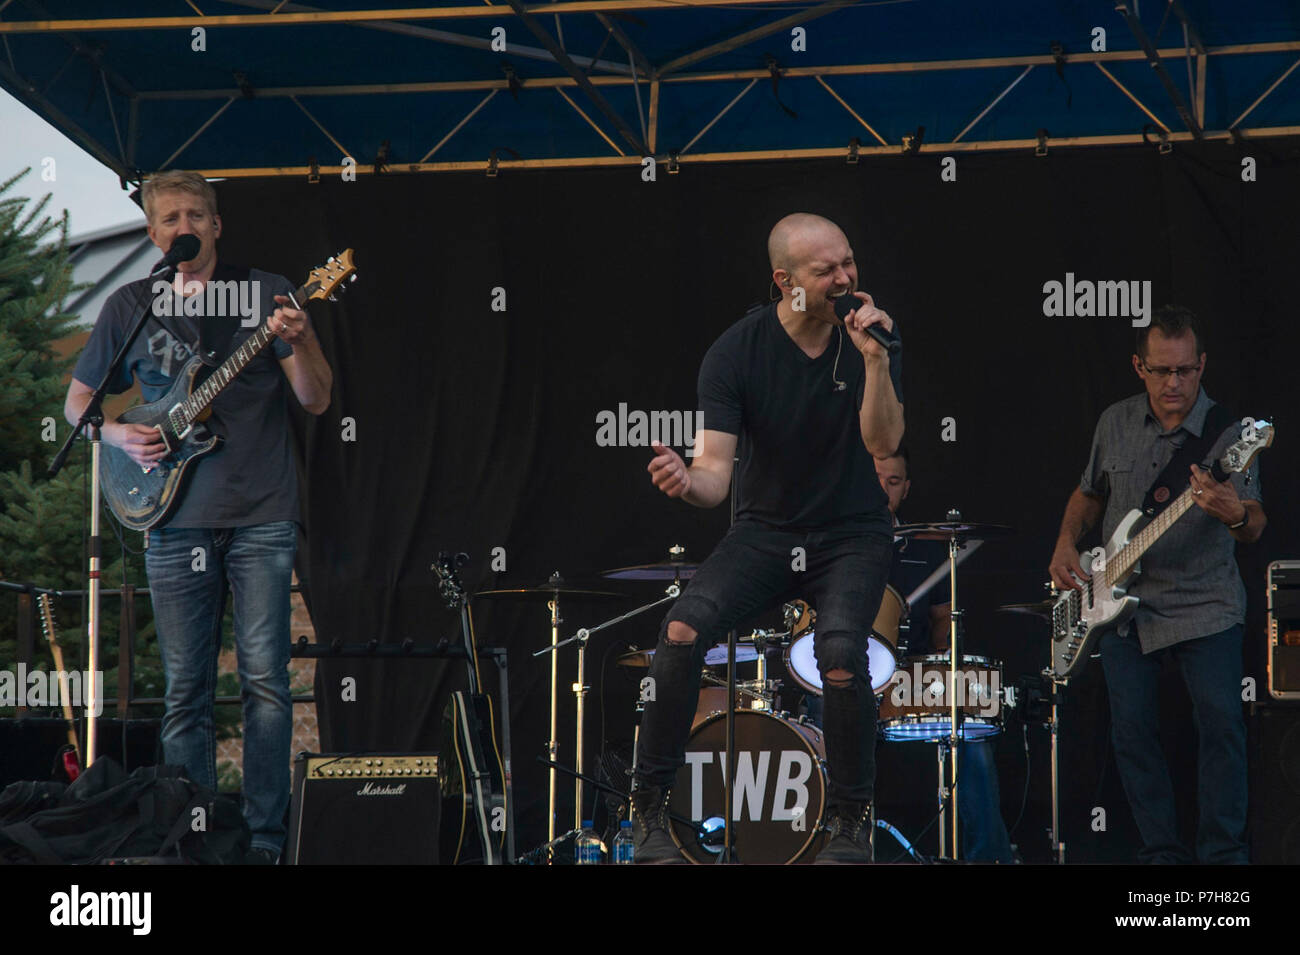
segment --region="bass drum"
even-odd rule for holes
[[[905,615],[906,604],[900,593],[891,586],[887,585],[869,637],[867,654],[873,693],[880,693],[889,682],[897,667],[897,652],[900,624]],[[814,651],[815,630],[808,629],[792,641],[784,656],[786,667],[793,679],[809,692],[818,695],[822,695],[822,682]]]
[[[827,784],[822,737],[818,728],[759,711],[740,710],[735,713],[736,770],[734,783],[733,844],[737,860],[746,864],[810,863],[826,839],[820,829],[826,804]],[[702,865],[715,862],[723,847],[722,818],[725,785],[723,772],[726,756],[726,715],[722,713],[711,716],[693,730],[686,746],[685,765],[679,770],[668,808],[674,814],[703,823],[703,829],[715,835],[704,844],[692,827],[675,821],[671,823],[672,834],[688,860]]]

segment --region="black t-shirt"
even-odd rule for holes
[[[737,519],[757,520],[786,530],[815,530],[850,522],[888,520],[888,499],[879,484],[872,457],[862,441],[859,419],[865,387],[865,361],[844,330],[835,330],[824,353],[810,359],[781,326],[774,303],[751,311],[719,337],[705,356],[699,373],[698,390],[703,429],[738,435]],[[902,400],[901,351],[890,357],[890,373],[896,395]],[[836,380],[846,383],[846,388],[836,391]]]
[[[277,337],[225,387],[212,404],[212,414],[204,426],[225,439],[223,445],[191,466],[188,481],[175,512],[164,526],[171,528],[232,527],[300,519],[296,472],[290,441],[286,377],[278,362],[292,353],[292,347]],[[199,316],[174,314],[147,322],[109,388],[110,395],[126,391],[137,378],[146,402],[162,399],[192,354],[199,337]],[[150,300],[151,281],[146,279],[119,288],[106,302],[72,375],[90,388],[97,386],[142,306]],[[209,325],[203,346],[218,345],[218,363],[243,344],[275,309],[274,294],[291,294],[295,288],[283,277],[254,269],[238,273],[259,284],[256,304],[247,296],[257,319],[204,319]],[[236,272],[219,266],[213,280],[231,276]],[[208,373],[201,369],[198,381]]]

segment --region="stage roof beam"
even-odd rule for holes
[[[1262,93],[1251,105],[1229,124],[1229,129],[1235,130],[1245,118],[1271,94],[1300,64],[1300,59],[1298,59]]]
[[[796,26],[828,14],[851,4],[841,0],[830,0],[817,6],[783,18],[761,27],[755,28],[673,60],[660,67],[658,75],[664,76],[677,71],[684,67],[744,46],[770,35]]]
[[[493,89],[477,104],[436,144],[430,149],[420,161],[421,164],[425,163],[447,142],[500,91]]]
[[[683,165],[706,162],[762,161],[812,159],[844,159],[845,147],[840,146],[799,149],[738,151],[698,154],[683,158]],[[498,160],[499,169],[534,169],[637,166],[642,160],[634,155],[540,159]],[[1032,150],[1039,146],[1036,139],[954,142],[928,144],[927,149],[948,152],[974,152]],[[283,176],[306,176],[311,170],[306,166],[272,166],[252,168],[216,168],[195,170],[208,178],[269,178]],[[1095,136],[1052,138],[1052,150],[1069,147],[1131,145],[1145,145],[1141,133],[1126,133]],[[484,159],[438,163],[396,163],[388,166],[386,172],[467,172],[482,173]],[[1300,136],[1300,125],[1239,130],[1239,134],[1257,138]],[[899,148],[895,146],[861,146],[860,155],[897,156]],[[1234,135],[1227,131],[1203,131],[1203,140],[1231,141]],[[1191,142],[1195,139],[1190,132],[1173,132],[1168,135],[1169,142]],[[317,169],[321,174],[342,172],[342,166],[322,166]],[[365,172],[358,167],[358,174]]]
[[[1023,80],[1034,67],[1029,65],[1000,93],[965,127],[953,138],[953,142],[959,141],[1018,84]]]
[[[285,13],[271,14],[237,14],[206,16],[79,18],[0,22],[0,33],[41,33],[76,31],[93,32],[127,30],[188,30],[194,27],[255,27],[359,23],[393,21],[476,19],[500,17],[503,11],[500,5],[484,5]],[[525,8],[530,15],[588,14],[606,12],[664,10],[668,9],[678,11],[695,8],[752,8],[785,3],[789,0],[707,0],[697,3],[686,0],[558,0],[554,3],[532,4]]]
[[[1200,124],[1184,100],[1165,67],[1160,55],[1147,35],[1138,17],[1129,10],[1128,0],[1117,0],[1115,6],[1116,10],[1126,22],[1138,43],[1142,48],[1147,59],[1173,103],[1178,114],[1187,128],[1197,140],[1203,135]]]
[[[555,40],[528,10],[520,0],[506,0],[524,24],[555,58],[557,62],[574,80],[600,112],[605,115],[633,149],[641,156],[648,154],[648,148],[637,134],[593,85],[591,81],[559,46]]]
[[[1167,133],[1171,132],[1170,128],[1161,120],[1111,73],[1100,63],[1096,63],[1097,68],[1115,85],[1146,115],[1157,125]]]
[[[850,64],[782,68],[781,77],[787,79],[985,69],[1009,66],[1054,65],[1055,61],[1051,54],[977,59]],[[505,80],[450,80],[402,83],[315,85],[257,88],[258,98],[296,95],[363,95],[485,90],[506,88]],[[664,83],[711,82],[771,78],[767,68],[676,74],[660,77]],[[243,94],[237,89],[214,88],[208,89],[139,91],[137,95],[144,100],[181,100],[220,99]],[[1207,50],[1207,55],[1249,54],[1283,52],[1300,52],[1300,41],[1227,47]],[[1070,55],[1070,63],[1091,63],[1122,62],[1146,59],[1141,50]],[[536,77],[519,80],[524,88],[577,85],[573,77]],[[626,66],[622,66],[623,74],[618,76],[593,76],[588,79],[595,86],[629,86],[633,80]],[[1184,56],[1184,49],[1160,51],[1169,57]]]
[[[357,28],[412,37],[442,44],[491,51],[491,39],[481,36],[467,35],[407,24],[393,23],[357,23]],[[225,0],[229,3],[261,9],[282,8],[298,12],[320,12],[320,8],[299,4],[286,3],[282,0],[278,4],[273,0]],[[541,48],[512,42],[509,46],[511,56],[554,63],[554,59],[549,52]],[[591,69],[597,68],[611,72],[622,73],[627,71],[627,67],[617,61],[597,60],[571,54],[572,60]],[[503,9],[502,16],[509,16]]]
[[[850,106],[820,75],[816,79],[819,84],[824,87],[831,96],[861,125],[883,146],[888,146],[887,141],[856,112]]]

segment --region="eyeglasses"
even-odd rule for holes
[[[1187,366],[1172,367],[1149,367],[1144,360],[1140,360],[1142,366],[1146,372],[1161,380],[1174,376],[1189,378],[1200,371],[1200,364]]]

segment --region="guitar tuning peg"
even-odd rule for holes
[[[335,261],[335,257],[334,256],[330,256],[327,260],[327,264],[331,264]]]
[[[354,272],[350,277],[349,282],[353,283],[358,279],[358,274]]]
[[[330,294],[328,297],[328,301],[333,302],[337,302],[338,300],[334,294]]]

